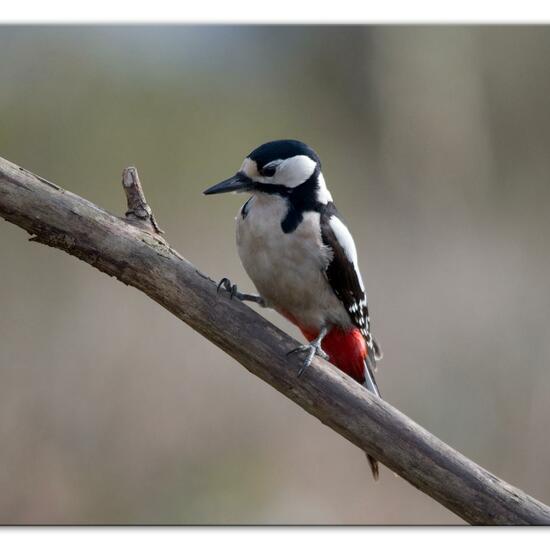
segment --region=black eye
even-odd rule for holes
[[[264,167],[261,172],[262,176],[270,177],[274,175],[276,171],[276,167],[272,166],[266,166],[268,167]]]

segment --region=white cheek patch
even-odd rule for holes
[[[312,159],[305,155],[299,155],[285,160],[281,163],[273,180],[273,183],[284,185],[287,187],[295,187],[303,183],[311,177],[316,168],[316,163]]]

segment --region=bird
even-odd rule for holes
[[[301,376],[316,355],[328,360],[379,398],[380,392],[374,376],[376,364],[382,357],[381,349],[372,334],[366,292],[359,268],[355,241],[333,201],[322,172],[320,158],[311,147],[298,140],[284,139],[264,143],[247,155],[235,175],[205,190],[205,196],[233,192],[251,194],[236,216],[236,244],[242,265],[258,291],[258,295],[242,293],[226,276],[219,282],[218,291],[222,288],[229,292],[231,297],[273,309],[299,328],[309,343],[289,352],[305,352],[305,359],[297,376]],[[378,460],[367,454],[374,480],[379,478]]]

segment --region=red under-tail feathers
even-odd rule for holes
[[[345,331],[334,326],[324,338],[322,342],[322,349],[329,355],[329,361],[358,382],[364,386],[366,377],[366,369],[370,369],[367,363],[368,359],[368,352],[365,340],[359,329],[355,328]],[[379,475],[379,465],[376,459],[366,454],[374,479],[378,481]],[[318,331],[313,331],[299,327],[305,338],[310,341],[314,340],[318,335]],[[372,372],[370,372],[371,379],[374,380]]]
[[[322,341],[322,348],[329,356],[329,361],[362,385],[365,381],[365,363],[367,356],[367,347],[364,338],[359,329],[355,328],[351,330],[345,331],[338,328],[332,328]],[[308,341],[312,341],[318,336],[318,332],[300,328],[301,332]]]

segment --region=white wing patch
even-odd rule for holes
[[[357,275],[358,280],[362,290],[364,291],[364,287],[358,264],[356,247],[352,236],[345,224],[337,217],[333,215],[329,220],[329,224],[335,235],[347,258],[353,265]],[[365,304],[366,306],[366,299]]]
[[[353,296],[352,292],[347,293],[347,298],[353,297],[352,301],[346,304],[350,316],[365,338],[368,347],[374,350],[374,346],[370,329],[370,321],[368,313],[367,298],[362,279],[358,265],[357,253],[354,241],[352,236],[345,224],[336,216],[332,215],[329,219],[329,225],[338,243],[345,255],[347,260],[352,264],[361,292]]]
[[[317,196],[316,197],[318,202],[325,205],[333,201],[332,196],[326,185],[324,178],[322,173],[319,173],[318,180],[318,188],[316,192]]]

